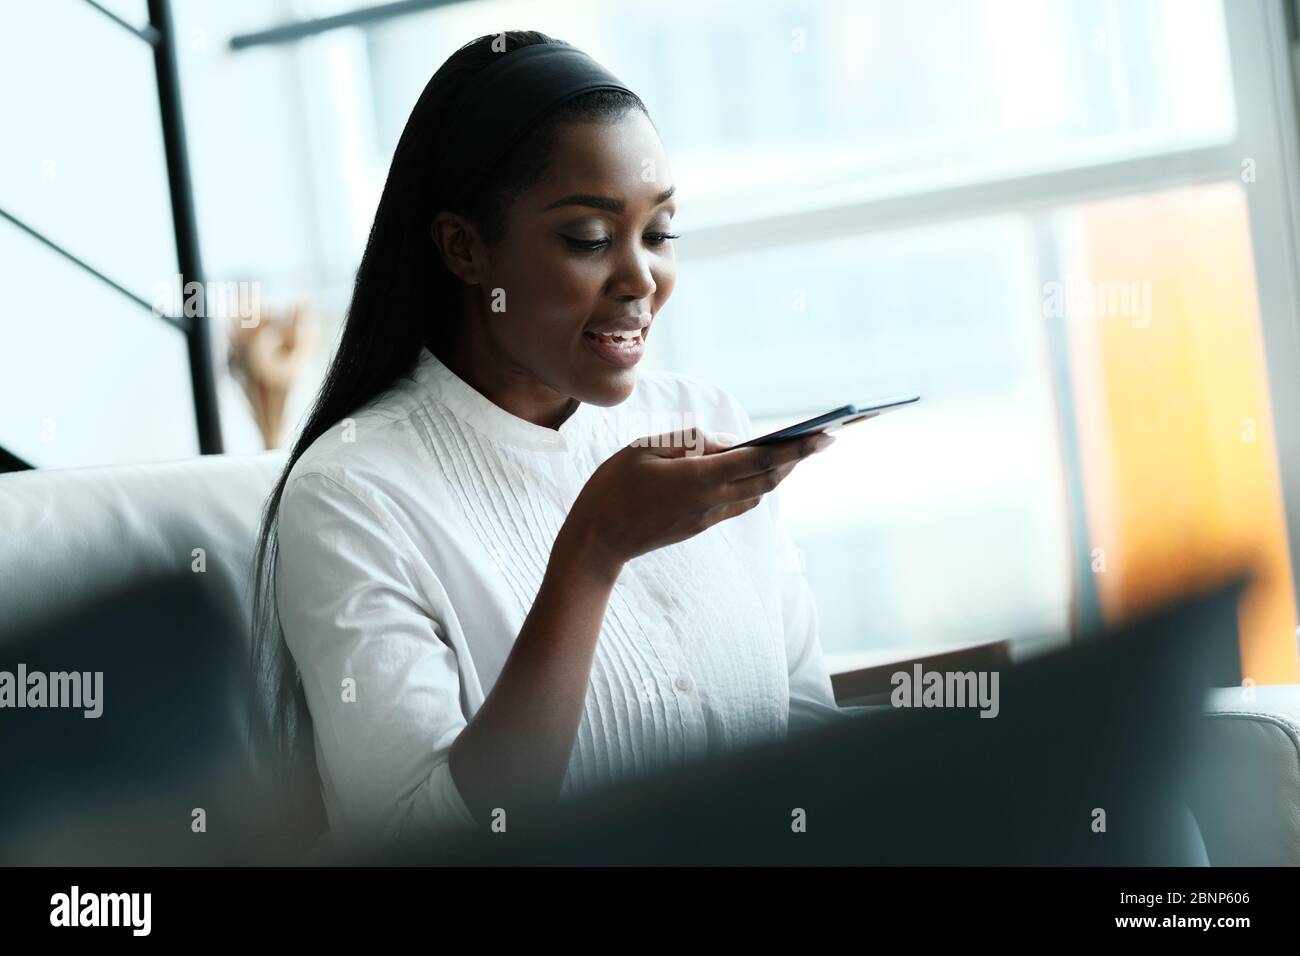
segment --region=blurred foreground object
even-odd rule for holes
[[[290,862],[298,849],[292,832],[281,827],[277,793],[259,785],[250,760],[247,703],[251,691],[245,655],[238,639],[238,611],[196,573],[183,572],[145,580],[61,613],[0,643],[0,672],[48,676],[48,691],[38,697],[26,687],[27,706],[0,711],[0,748],[15,765],[0,788],[0,865],[213,864]],[[97,690],[90,708],[53,693],[68,678]]]
[[[484,863],[514,865],[941,866],[1188,866],[1211,862],[1189,806],[1205,803],[1189,770],[1203,762],[1200,744],[1206,690],[1237,665],[1236,604],[1245,581],[1239,579],[1206,593],[1189,594],[1121,626],[1007,669],[999,675],[1000,699],[993,719],[970,707],[880,708],[825,727],[587,794],[509,832],[509,840],[494,832],[404,847],[380,858],[390,862]]]
[[[304,305],[296,304],[287,315],[266,311],[250,324],[238,317],[231,318],[229,363],[233,375],[240,383],[250,404],[266,449],[277,449],[282,434],[287,396],[305,361],[315,352],[318,340],[316,322]]]

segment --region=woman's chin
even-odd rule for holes
[[[605,407],[615,406],[627,400],[633,393],[636,383],[636,366],[624,369],[604,371],[601,375],[585,377],[583,393],[575,396],[581,401],[590,404]]]

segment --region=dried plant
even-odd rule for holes
[[[285,314],[264,310],[256,322],[246,326],[237,316],[231,321],[229,362],[232,373],[240,383],[249,402],[266,449],[278,448],[282,435],[287,397],[305,362],[316,350],[318,339],[316,324],[306,308],[298,303]]]

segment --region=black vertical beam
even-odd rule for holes
[[[148,0],[149,23],[157,35],[153,47],[164,144],[179,268],[182,278],[182,291],[188,282],[204,282],[191,181],[181,96],[176,38],[169,0]],[[223,449],[207,317],[195,315],[187,335],[187,342],[200,454],[220,453]]]

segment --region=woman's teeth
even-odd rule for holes
[[[641,330],[630,331],[607,333],[594,333],[590,332],[584,333],[599,341],[616,348],[632,348],[641,341]]]

